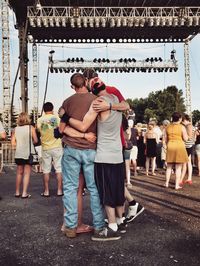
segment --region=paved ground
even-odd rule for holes
[[[133,223],[129,225],[128,230],[121,240],[112,242],[97,243],[90,240],[91,234],[83,234],[72,240],[68,239],[60,232],[60,228],[62,221],[62,199],[55,196],[56,192],[55,187],[56,183],[55,177],[51,178],[51,198],[42,198],[39,193],[42,192],[42,175],[33,173],[31,179],[30,192],[32,195],[31,199],[21,200],[13,197],[15,184],[15,168],[12,169],[5,169],[5,173],[0,175],[0,194],[3,198],[0,202],[0,265],[4,266],[19,265],[29,266],[30,265],[52,265],[54,266],[77,265],[142,265],[146,266],[153,265],[161,265],[165,266],[172,265],[195,266],[200,265],[200,178],[194,175],[194,184],[185,186],[183,190],[178,192],[173,189],[174,183],[174,178],[172,179],[169,190],[163,187],[164,179],[164,175],[159,171],[156,176],[145,177],[142,173],[132,180],[134,186],[132,191],[138,201],[145,206],[145,210]],[[91,223],[91,214],[89,208],[89,195],[84,196],[84,222]]]

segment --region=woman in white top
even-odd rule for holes
[[[28,198],[32,197],[31,196],[31,195],[27,193],[27,191],[29,183],[31,170],[31,166],[28,159],[29,159],[30,152],[34,152],[34,148],[33,143],[37,143],[38,139],[37,138],[36,132],[34,127],[30,125],[30,120],[28,114],[24,112],[22,112],[21,114],[20,112],[17,122],[17,126],[14,130],[12,134],[11,141],[12,147],[16,147],[15,158],[15,162],[17,165],[16,184],[16,188],[15,197]],[[23,178],[23,185],[22,196],[20,193],[20,188],[22,181],[22,176]]]

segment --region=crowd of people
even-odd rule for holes
[[[28,189],[32,164],[30,160],[30,154],[35,152],[35,146],[40,141],[41,149],[41,169],[43,173],[44,190],[40,193],[42,197],[50,197],[49,183],[52,166],[57,178],[57,196],[63,198],[63,222],[61,230],[67,237],[74,238],[80,233],[85,233],[93,231],[92,240],[99,241],[117,240],[121,238],[121,234],[126,233],[128,224],[143,212],[144,208],[140,203],[136,202],[133,196],[128,190],[132,188],[131,179],[131,170],[135,177],[140,170],[144,168],[146,176],[156,176],[156,169],[161,167],[166,169],[166,177],[165,188],[169,187],[171,174],[175,171],[175,189],[179,191],[186,183],[192,186],[192,172],[195,151],[197,160],[198,172],[200,177],[200,123],[194,128],[188,115],[176,112],[172,114],[172,121],[164,120],[161,128],[157,124],[156,119],[151,119],[145,129],[140,122],[135,125],[135,114],[118,89],[107,85],[101,80],[93,69],[86,69],[83,74],[76,73],[71,76],[71,86],[75,93],[64,101],[59,110],[58,115],[54,113],[54,105],[50,102],[46,102],[43,106],[43,115],[39,118],[35,127],[31,123],[27,113],[20,113],[17,122],[17,127],[13,130],[11,140],[12,146],[16,148],[15,159],[17,167],[15,197],[24,199],[31,198]],[[89,193],[93,223],[92,226],[82,223],[83,203],[83,195],[85,187]],[[0,137],[5,138],[4,131],[0,123]]]

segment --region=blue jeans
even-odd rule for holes
[[[96,151],[91,149],[87,149],[83,150],[69,147],[65,147],[64,149],[62,161],[63,185],[63,190],[64,194],[63,199],[63,203],[66,210],[64,216],[64,220],[67,227],[72,228],[78,227],[77,226],[78,215],[77,210],[77,194],[79,183],[79,176],[81,165],[82,167],[84,176],[87,188],[90,193],[90,201],[91,209],[93,217],[93,225],[96,230],[101,229],[104,225],[104,216],[102,206],[101,207],[99,196],[95,182],[94,175],[94,162]]]

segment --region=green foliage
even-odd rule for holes
[[[173,112],[175,111],[184,112],[185,110],[184,100],[182,91],[177,89],[175,86],[170,86],[165,89],[150,93],[147,98],[134,99],[129,99],[127,100],[130,106],[134,111],[136,115],[136,123],[139,122],[143,122],[148,123],[149,119],[153,117],[157,119],[160,124],[164,119],[170,119]]]
[[[200,111],[198,110],[194,110],[192,113],[192,121],[194,125],[199,121],[200,121]]]

